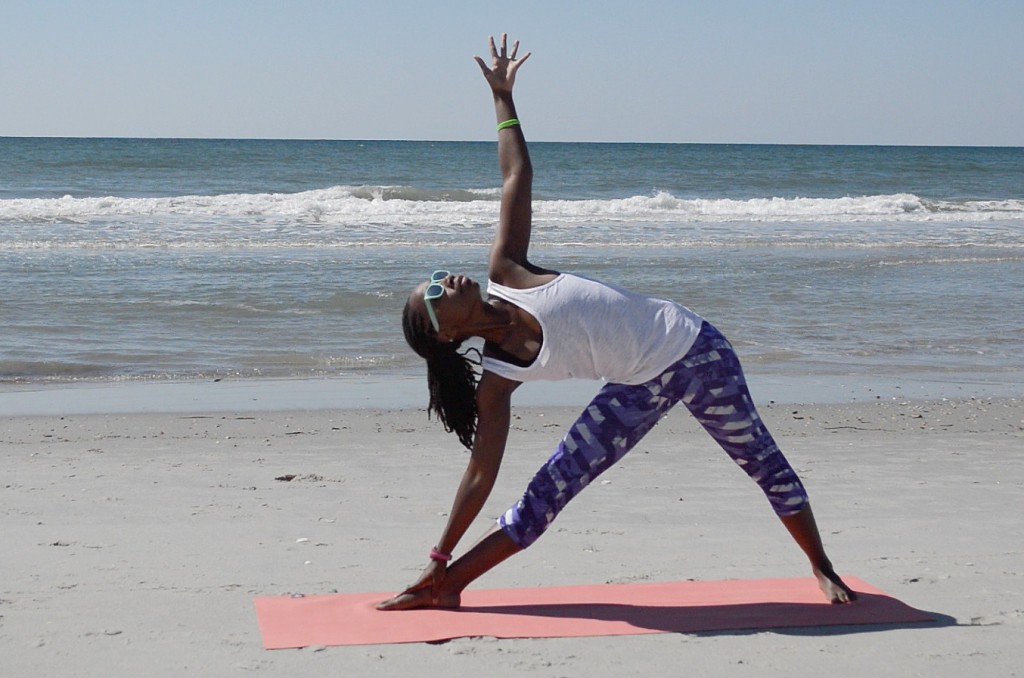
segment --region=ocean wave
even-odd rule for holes
[[[296,193],[267,193],[181,196],[149,198],[115,197],[73,197],[0,200],[0,222],[45,223],[88,223],[96,221],[143,219],[220,219],[332,224],[399,223],[413,224],[441,220],[452,223],[492,222],[497,217],[499,189],[474,189],[435,191],[403,186],[340,186]],[[733,199],[727,198],[680,198],[664,191],[651,195],[612,199],[588,199],[578,200],[538,199],[534,201],[534,220],[568,222],[707,222],[762,221],[773,222],[894,220],[899,221],[965,221],[1024,220],[1024,200],[930,200],[911,194],[861,196]]]
[[[270,193],[203,195],[146,198],[126,197],[73,197],[0,200],[0,222],[87,223],[99,220],[170,217],[198,219],[238,219],[336,223],[372,219],[407,217],[468,216],[493,213],[497,208],[498,192],[485,190],[429,191],[414,188],[383,186],[337,187],[293,193]]]
[[[110,197],[0,200],[0,251],[193,249],[208,250],[477,247],[490,243],[499,208],[497,189],[434,192],[398,187],[341,187],[290,194],[265,193],[151,198]],[[1024,249],[1024,200],[934,201],[910,194],[833,198],[680,198],[663,191],[651,195],[601,200],[534,200],[534,241],[548,247],[629,247],[634,248],[728,246],[757,247],[875,247],[910,246]]]

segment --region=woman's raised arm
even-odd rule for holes
[[[528,266],[527,255],[531,232],[531,212],[533,172],[524,135],[518,121],[512,93],[517,71],[529,57],[530,52],[517,59],[519,43],[514,41],[510,54],[507,48],[507,36],[502,34],[500,52],[492,37],[489,41],[492,62],[490,68],[480,56],[475,58],[492,90],[498,126],[499,162],[503,181],[499,225],[490,254],[489,277],[496,282],[508,284],[510,275],[514,276]]]

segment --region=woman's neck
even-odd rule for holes
[[[532,361],[539,352],[543,339],[542,329],[537,319],[523,309],[505,300],[493,300],[489,303],[495,311],[495,319],[502,321],[498,325],[478,335],[498,347],[501,351],[522,361]]]

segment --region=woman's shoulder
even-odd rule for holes
[[[489,281],[507,288],[524,290],[543,286],[557,279],[561,274],[557,271],[536,266],[528,262],[521,264],[507,261],[507,265],[491,266],[488,272]]]

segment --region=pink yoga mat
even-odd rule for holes
[[[859,600],[847,605],[828,604],[812,578],[617,584],[465,591],[459,610],[376,611],[374,605],[394,592],[317,595],[256,597],[255,604],[265,649],[277,649],[316,646],[433,642],[462,637],[537,638],[627,635],[657,633],[688,633],[730,630],[841,625],[885,624],[933,621],[933,616],[909,606],[858,579],[846,577],[844,581],[860,594]]]

